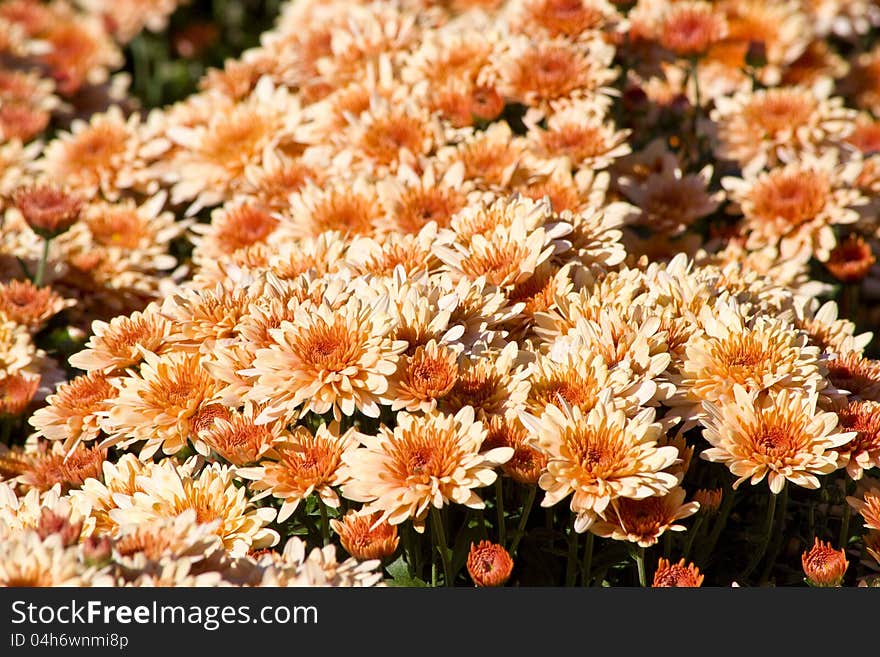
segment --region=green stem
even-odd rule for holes
[[[582,564],[582,586],[587,587],[591,586],[591,573],[594,544],[594,534],[589,531],[587,533]]]
[[[515,556],[518,545],[523,536],[527,522],[535,500],[537,492],[537,486],[531,486],[528,493],[517,528],[517,532],[513,540],[509,551],[511,556]]]
[[[321,528],[323,543],[324,547],[330,543],[330,527],[327,506],[319,496],[318,501],[321,519]]]
[[[849,537],[849,529],[851,513],[851,508],[848,503],[844,502],[844,511],[841,524],[838,544],[840,548],[845,550],[847,546]]]
[[[760,579],[762,583],[768,581],[771,574],[780,550],[783,538],[783,534],[785,527],[785,518],[788,501],[788,492],[789,486],[785,485],[780,493],[780,498],[778,502],[779,509],[776,514],[778,527],[775,530],[773,541],[766,564]]]
[[[761,561],[765,554],[767,549],[774,524],[775,514],[779,496],[771,493],[767,509],[764,528],[758,548],[753,552],[752,557],[745,568],[738,577],[738,580],[745,581]]]
[[[732,510],[735,499],[735,492],[728,486],[726,486],[722,503],[719,514],[714,523],[712,531],[706,544],[701,546],[700,555],[698,562],[699,568],[704,568],[716,545],[720,535],[726,526],[728,518]]]
[[[687,559],[689,555],[696,537],[703,523],[705,516],[700,514],[696,519],[693,526],[688,533],[688,537],[683,554],[683,558]]]
[[[506,541],[506,530],[504,514],[503,493],[503,486],[501,476],[497,476],[495,483],[497,520],[498,528],[498,534],[499,538],[498,543],[503,547]]]
[[[573,527],[570,530],[568,539],[569,545],[568,555],[566,569],[566,586],[571,587],[575,585],[577,570],[576,565],[577,559],[578,536]]]
[[[647,581],[645,565],[645,547],[640,546],[632,552],[633,558],[636,565],[638,576],[639,586],[643,588],[647,586]]]
[[[33,282],[34,286],[38,288],[42,286],[45,275],[45,272],[49,256],[49,250],[51,238],[44,238],[43,250]]]
[[[432,527],[432,532],[437,548],[440,553],[444,575],[444,585],[448,587],[452,586],[452,582],[450,574],[451,572],[447,550],[447,543],[442,520],[439,509],[432,506],[430,512]],[[436,574],[431,578],[436,580]]]

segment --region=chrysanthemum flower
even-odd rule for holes
[[[203,264],[215,259],[227,258],[238,250],[256,244],[266,243],[269,238],[279,225],[279,221],[269,210],[256,203],[244,201],[228,203],[212,211],[210,224],[195,223],[191,228],[195,235],[193,239],[195,246],[193,257],[194,263]]]
[[[505,462],[512,456],[513,449],[506,447],[480,452],[487,431],[482,423],[474,420],[474,407],[466,406],[454,416],[438,413],[422,416],[399,412],[394,430],[382,426],[376,436],[359,435],[364,448],[348,451],[343,456],[343,460],[350,470],[350,481],[342,487],[342,493],[346,498],[365,503],[363,513],[381,512],[381,519],[396,525],[410,519],[417,531],[422,532],[430,507],[441,508],[448,503],[462,504],[471,508],[483,509],[484,503],[472,489],[490,485],[497,477],[494,467]]]
[[[549,37],[565,37],[575,40],[591,36],[617,23],[620,17],[613,4],[607,0],[524,0],[516,4],[519,13],[512,21],[514,29],[525,34],[533,34],[536,29],[546,33]]]
[[[196,290],[182,290],[166,297],[159,312],[171,321],[172,329],[167,339],[177,349],[195,352],[210,352],[217,341],[233,337],[234,330],[246,313],[253,296],[248,288],[222,283],[211,288]]]
[[[846,465],[847,472],[852,479],[857,480],[861,479],[865,471],[880,466],[880,403],[873,401],[866,401],[854,399],[844,408],[837,411],[841,426],[848,431],[856,431],[857,435],[848,443],[840,448],[840,452],[848,458]]]
[[[470,135],[454,146],[450,145],[439,149],[436,157],[440,165],[450,168],[457,166],[463,166],[463,180],[472,182],[481,188],[499,190],[506,189],[514,175],[521,166],[527,146],[523,138],[515,136],[506,121],[495,121],[486,130]]]
[[[295,239],[308,238],[315,238],[328,231],[339,231],[346,234],[357,235],[372,235],[382,222],[383,214],[377,196],[375,187],[361,176],[352,181],[327,183],[320,188],[310,182],[304,185],[299,192],[292,194],[290,200],[290,211],[291,220],[282,223],[277,235],[279,239],[289,236]]]
[[[214,530],[231,556],[243,556],[250,549],[273,546],[279,542],[279,535],[265,526],[275,518],[275,510],[267,507],[255,508],[247,497],[245,487],[236,487],[232,469],[215,463],[207,466],[195,474],[167,459],[150,470],[149,474],[139,475],[135,479],[139,490],[129,496],[119,495],[113,497],[119,508],[110,511],[110,517],[119,524],[131,524],[147,522],[162,518],[172,518],[188,510],[195,510],[195,520],[200,523],[215,523]]]
[[[129,315],[118,316],[107,322],[96,320],[91,324],[91,335],[83,350],[70,356],[69,362],[72,366],[89,372],[98,370],[108,374],[123,371],[142,362],[144,351],[161,354],[168,349],[167,339],[171,331],[171,322],[158,312],[158,306],[152,306],[143,311],[136,311]]]
[[[539,265],[549,259],[560,245],[554,244],[551,230],[547,231],[543,226],[530,230],[523,221],[516,221],[508,227],[500,226],[485,234],[479,233],[472,235],[467,246],[456,242],[448,246],[435,246],[434,252],[454,276],[474,280],[484,276],[489,283],[502,287],[521,283],[530,277]]]
[[[296,307],[293,322],[283,321],[280,328],[269,330],[275,344],[257,351],[253,366],[245,373],[258,377],[248,397],[257,403],[267,405],[260,418],[292,417],[310,411],[321,414],[332,410],[335,417],[350,416],[357,410],[371,417],[379,417],[378,401],[388,390],[388,378],[396,371],[398,355],[407,348],[405,342],[390,339],[389,335],[394,327],[394,321],[387,308],[388,301],[371,302],[352,296],[343,306],[334,309],[326,302],[317,305],[306,302]]]
[[[380,238],[361,237],[353,239],[346,254],[346,261],[356,275],[370,275],[378,277],[393,277],[398,266],[402,268],[407,279],[415,279],[421,274],[437,269],[439,262],[431,251],[437,234],[436,224],[429,224],[422,228],[417,234],[409,235],[394,232],[385,234]]]
[[[718,97],[710,116],[718,125],[718,144],[716,150],[718,157],[737,161],[743,167],[753,170],[777,164],[782,150],[799,153],[812,152],[846,137],[852,129],[855,112],[844,108],[842,97],[829,98],[829,85],[819,89],[809,89],[801,87],[780,87],[735,94],[731,97]]]
[[[197,512],[193,509],[187,509],[174,517],[161,517],[147,521],[123,523],[119,526],[119,534],[110,545],[113,561],[117,563],[127,578],[145,573],[151,573],[172,562],[198,563],[201,568],[210,568],[210,560],[216,560],[218,549],[222,549],[222,543],[215,531],[218,522],[197,522]]]
[[[77,3],[93,15],[102,18],[115,38],[121,43],[126,44],[145,29],[151,32],[160,32],[167,27],[169,17],[180,5],[185,4],[188,0],[124,0],[120,2],[109,3],[105,0],[81,0]]]
[[[499,447],[508,447],[514,450],[513,456],[502,465],[503,472],[517,482],[522,484],[536,486],[541,473],[545,470],[548,459],[546,454],[538,448],[536,443],[519,421],[499,415],[492,415],[487,423],[488,434],[483,444],[483,450],[487,451]]]
[[[106,81],[110,70],[120,68],[123,63],[122,54],[106,30],[102,19],[98,16],[74,11],[73,6],[63,3],[56,3],[51,6],[56,18],[39,33],[39,38],[45,45],[38,58],[41,63],[49,68],[61,92],[66,95],[74,95],[84,84],[100,84]]]
[[[137,458],[135,454],[127,453],[121,455],[115,463],[108,461],[103,461],[98,477],[87,478],[79,489],[75,489],[70,492],[71,505],[76,512],[84,516],[83,534],[99,536],[107,534],[113,535],[118,533],[118,524],[109,517],[109,511],[117,507],[115,495],[129,496],[141,489],[137,482],[137,476],[151,471],[155,466],[152,462],[146,463]]]
[[[833,413],[816,411],[817,395],[798,389],[787,388],[774,393],[760,395],[748,392],[742,385],[734,385],[733,397],[718,403],[703,402],[708,417],[704,424],[703,436],[713,447],[700,453],[703,459],[725,464],[737,478],[734,489],[748,479],[753,486],[767,477],[771,493],[778,494],[788,480],[798,486],[815,489],[821,485],[817,475],[829,474],[841,466],[841,455],[837,450],[857,436],[855,431],[839,431],[837,416]]]
[[[302,118],[299,100],[284,87],[276,87],[269,77],[263,77],[248,97],[236,103],[218,101],[217,111],[211,115],[206,125],[192,126],[171,126],[168,131],[169,138],[179,147],[167,165],[165,176],[172,185],[172,203],[194,200],[187,212],[194,215],[201,207],[215,205],[230,198],[238,180],[242,179],[247,167],[259,162],[265,150],[276,150],[285,142],[294,142],[294,133]]]
[[[708,188],[713,170],[712,165],[708,165],[695,174],[684,175],[679,168],[669,172],[651,173],[642,180],[637,182],[630,178],[622,178],[618,183],[623,193],[639,210],[630,219],[629,223],[636,223],[657,232],[673,235],[680,233],[688,228],[699,219],[712,213],[717,209],[723,197],[723,193],[709,193]]]
[[[577,45],[563,38],[547,39],[510,38],[505,60],[500,66],[502,70],[501,88],[506,97],[525,105],[546,111],[565,101],[584,98],[598,100],[606,85],[614,80],[616,72],[611,66],[615,49],[598,37]]]
[[[279,561],[268,566],[264,572],[261,582],[261,586],[352,587],[382,586],[381,560],[375,559],[361,562],[353,557],[339,563],[336,554],[336,548],[333,544],[308,551],[306,543],[297,536],[288,539]]]
[[[192,431],[192,423],[196,420],[201,409],[215,397],[220,385],[202,365],[200,357],[196,354],[173,352],[160,356],[144,351],[144,361],[137,372],[113,380],[113,385],[119,389],[119,394],[109,409],[102,412],[101,426],[110,437],[101,444],[108,445],[146,440],[140,452],[142,458],[149,458],[161,448],[164,454],[174,454],[186,446],[188,440],[197,438]]]
[[[458,378],[458,352],[433,340],[431,340],[424,346],[418,346],[411,356],[403,355],[398,362],[398,369],[385,396],[391,401],[391,411],[404,410],[411,412],[421,411],[427,413],[435,409],[439,400],[452,390]]]
[[[700,587],[704,579],[704,575],[699,570],[693,563],[687,563],[685,559],[681,559],[677,564],[673,564],[668,560],[662,557],[659,560],[657,569],[655,572],[652,587]]]
[[[0,312],[0,376],[6,376],[14,374],[31,365],[36,356],[36,349],[26,328],[22,325],[7,319],[4,313]]]
[[[549,405],[540,419],[526,413],[520,413],[520,420],[536,438],[539,446],[549,457],[547,468],[540,478],[539,485],[546,493],[541,504],[546,507],[552,506],[574,492],[569,506],[575,515],[576,532],[585,532],[616,498],[625,497],[636,499],[665,494],[678,485],[678,477],[663,471],[675,463],[679,452],[674,446],[656,447],[662,426],[654,422],[654,409],[645,409],[632,418],[627,418],[622,411],[615,410],[604,399],[586,414],[577,407]]]
[[[25,411],[35,396],[40,385],[41,379],[40,375],[23,372],[19,372],[0,377],[0,418],[19,415]]]
[[[224,405],[211,405],[219,410],[218,415],[208,420],[204,412],[199,414],[200,424],[205,425],[197,429],[198,441],[196,445],[202,449],[206,456],[213,452],[232,464],[238,466],[243,466],[257,462],[277,443],[290,438],[283,422],[256,425],[255,421],[260,409],[253,404],[247,403],[243,412],[231,411]]]
[[[855,284],[864,280],[876,261],[871,246],[860,237],[853,233],[844,240],[838,243],[836,247],[831,250],[825,266],[836,279],[846,284]]]
[[[660,536],[666,531],[685,531],[685,526],[675,522],[692,515],[699,509],[699,502],[684,503],[686,494],[683,488],[677,487],[664,495],[635,499],[622,498],[613,500],[589,530],[597,536],[635,543],[642,547],[649,547],[656,544]]]
[[[140,114],[134,113],[126,119],[118,105],[113,105],[104,113],[96,113],[91,116],[88,123],[80,119],[74,119],[69,132],[63,132],[47,145],[42,157],[36,165],[49,180],[61,180],[72,189],[87,197],[92,197],[99,191],[109,200],[119,199],[120,190],[131,188],[140,181],[140,176],[144,173],[145,161],[141,153],[140,124]]]
[[[377,185],[380,202],[387,213],[388,220],[385,229],[410,234],[419,233],[429,222],[435,222],[439,229],[448,226],[452,217],[465,206],[466,197],[462,189],[464,171],[462,165],[450,167],[441,177],[432,166],[426,165],[421,176],[408,166],[401,166],[397,171],[395,177],[380,181]]]
[[[37,410],[29,419],[29,423],[36,429],[38,434],[52,441],[63,441],[63,448],[66,453],[74,450],[80,443],[95,440],[101,433],[99,422],[100,416],[111,407],[118,394],[117,390],[103,373],[97,371],[75,378],[59,386],[55,393],[46,397],[47,405]]]
[[[472,543],[466,562],[468,572],[472,580],[477,587],[492,587],[503,586],[510,577],[514,563],[508,552],[502,545],[483,540],[478,543]]]
[[[796,312],[795,325],[809,335],[811,343],[821,348],[824,353],[838,356],[853,352],[860,355],[873,337],[873,333],[866,333],[855,335],[856,325],[847,318],[838,318],[838,307],[836,302],[832,300],[824,303],[813,312],[809,306],[796,306]]]
[[[680,394],[691,400],[715,402],[730,397],[735,385],[751,392],[768,390],[777,391],[785,388],[798,389],[814,389],[822,387],[822,378],[819,366],[819,348],[808,346],[807,336],[793,328],[786,321],[761,315],[752,321],[746,321],[740,309],[719,303],[712,309],[706,308],[699,316],[706,332],[687,343],[685,359],[681,366]]]
[[[47,491],[57,484],[61,485],[62,492],[80,487],[86,479],[97,477],[107,457],[107,450],[99,446],[87,447],[80,445],[69,452],[65,452],[59,443],[53,443],[51,449],[43,441],[34,448],[23,452],[13,451],[6,456],[18,461],[18,472],[15,479],[26,488],[35,488],[42,491]]]
[[[625,139],[630,133],[626,130],[616,130],[614,125],[605,120],[605,113],[602,108],[588,102],[577,102],[559,109],[546,121],[546,130],[536,125],[531,126],[528,135],[532,153],[545,158],[567,158],[573,170],[583,168],[594,170],[607,168],[618,158],[628,154],[631,150]]]
[[[861,167],[857,160],[839,165],[837,152],[831,150],[820,157],[805,155],[782,166],[742,179],[728,177],[721,181],[745,217],[745,228],[748,234],[746,248],[755,249],[770,245],[778,246],[783,258],[792,257],[802,250],[812,253],[820,260],[826,261],[837,242],[832,226],[855,223],[860,218],[856,207],[867,201],[853,185]]]
[[[352,429],[340,434],[339,424],[332,425],[322,424],[314,435],[305,427],[296,427],[288,439],[273,445],[259,466],[237,469],[236,474],[253,482],[248,486],[256,492],[255,501],[270,495],[283,501],[277,517],[278,522],[283,522],[295,512],[301,502],[314,493],[320,497],[322,503],[336,509],[340,503],[335,487],[344,486],[351,474],[342,465],[346,454],[358,447],[357,433]]]
[[[867,477],[861,480],[855,496],[847,496],[846,501],[853,509],[861,515],[866,529],[880,531],[880,480]]]
[[[707,515],[716,513],[719,509],[724,493],[722,488],[714,489],[699,489],[694,493],[693,500],[699,504],[699,513]]]
[[[722,12],[708,2],[696,1],[688,1],[671,4],[664,14],[659,27],[659,42],[666,49],[681,57],[690,57],[699,56],[707,52],[709,48],[726,36],[727,30],[727,23]]]
[[[391,524],[386,521],[380,521],[381,511],[366,515],[353,510],[347,513],[341,520],[335,519],[330,520],[331,527],[338,534],[343,548],[354,558],[363,561],[375,559],[385,559],[393,555],[397,549],[399,541],[397,526]]]
[[[449,413],[454,413],[465,406],[473,406],[479,417],[488,417],[495,414],[507,415],[516,412],[524,403],[529,384],[521,377],[514,376],[520,365],[520,354],[517,342],[509,342],[499,353],[486,353],[474,356],[463,355],[459,360],[457,378],[451,389],[439,402],[440,409]]]
[[[21,214],[25,221],[32,230],[45,239],[50,239],[68,230],[79,220],[84,200],[78,195],[58,187],[47,185],[38,186],[24,187],[17,189],[12,198],[13,204]]]
[[[880,401],[880,361],[875,360],[864,357],[858,353],[851,352],[840,355],[827,361],[827,377],[837,390],[847,391],[853,398],[872,401]]]
[[[36,531],[22,531],[0,540],[0,586],[11,587],[83,586],[87,584],[81,576],[83,568],[78,561],[76,548],[64,548],[61,537],[54,535],[42,540]]]
[[[812,586],[825,587],[836,587],[840,586],[848,566],[848,562],[843,549],[837,550],[833,549],[830,543],[820,541],[817,536],[813,546],[802,554],[802,564],[807,583]]]
[[[0,313],[4,313],[9,319],[26,326],[32,333],[36,333],[50,318],[74,302],[70,300],[65,300],[49,287],[39,289],[29,281],[11,281],[7,283],[0,283]]]

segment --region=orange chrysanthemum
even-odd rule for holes
[[[351,510],[340,520],[333,518],[330,522],[332,528],[338,534],[343,548],[354,558],[363,561],[375,559],[385,559],[393,555],[397,549],[399,541],[397,526],[391,524],[386,521],[380,521],[381,512],[365,515]]]
[[[39,434],[52,441],[63,441],[63,448],[66,453],[77,448],[80,442],[95,440],[101,433],[99,421],[102,414],[108,410],[119,392],[107,377],[98,371],[74,378],[60,385],[55,393],[47,398],[47,406],[38,410],[29,418],[29,422]]]
[[[502,545],[483,540],[478,543],[472,543],[467,559],[466,565],[469,573],[475,585],[479,587],[492,587],[503,586],[510,577],[514,564],[510,555]]]
[[[654,422],[654,409],[645,409],[631,419],[609,405],[606,398],[587,413],[576,407],[548,405],[540,419],[525,413],[520,414],[521,421],[536,438],[538,445],[548,456],[547,468],[538,481],[540,486],[546,492],[541,506],[550,507],[573,493],[569,508],[576,514],[575,531],[587,531],[614,500],[623,497],[636,499],[669,493],[678,483],[678,477],[665,471],[678,460],[678,449],[673,446],[657,447],[661,426]]]
[[[0,419],[4,416],[17,416],[24,412],[36,394],[41,380],[40,375],[18,372],[0,377]]]
[[[817,489],[820,485],[817,475],[829,474],[839,467],[841,458],[837,450],[855,437],[856,432],[838,432],[838,418],[834,413],[816,411],[817,395],[797,389],[783,389],[777,393],[757,395],[736,384],[733,390],[733,398],[721,403],[703,402],[709,417],[702,435],[713,446],[700,454],[704,459],[725,464],[737,478],[734,489],[748,479],[753,486],[767,477],[771,492],[778,495],[787,481],[806,488]]]
[[[259,467],[239,468],[236,472],[240,476],[253,481],[249,486],[258,493],[254,500],[270,495],[283,501],[278,514],[278,521],[282,522],[293,514],[301,502],[315,492],[328,507],[336,508],[341,504],[335,488],[348,482],[349,472],[341,466],[345,455],[358,446],[355,430],[351,429],[340,435],[338,423],[330,425],[322,424],[314,435],[305,427],[297,426],[288,440],[274,444]]]
[[[813,547],[802,554],[802,566],[807,581],[811,586],[826,587],[836,587],[840,586],[848,566],[848,562],[843,549],[837,550],[833,549],[830,543],[821,541],[816,537]]]
[[[662,557],[658,561],[658,566],[653,579],[653,587],[700,587],[704,579],[704,575],[700,573],[699,569],[692,563],[686,563],[686,559],[681,559],[677,564],[673,564],[668,560]]]
[[[474,421],[474,409],[468,405],[454,416],[437,413],[420,416],[399,412],[394,430],[382,426],[376,436],[359,435],[363,448],[345,452],[342,458],[349,469],[351,480],[341,488],[346,498],[365,503],[363,513],[381,512],[381,519],[396,525],[410,519],[417,531],[423,532],[426,518],[431,507],[440,508],[447,503],[461,504],[473,508],[484,508],[484,503],[472,489],[491,484],[497,477],[494,467],[508,461],[514,450],[503,447],[484,452],[480,451],[486,434],[483,423]]]
[[[682,57],[690,57],[702,55],[713,45],[726,35],[727,27],[723,14],[708,2],[694,1],[673,3],[663,17],[659,27],[659,41],[664,48]]]

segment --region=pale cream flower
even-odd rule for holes
[[[342,494],[346,498],[365,503],[363,513],[382,512],[381,519],[396,525],[410,519],[417,531],[422,532],[430,507],[439,509],[449,502],[479,509],[486,506],[472,489],[490,485],[497,477],[494,467],[508,460],[514,451],[507,446],[480,453],[481,446],[487,434],[482,422],[474,421],[474,407],[466,406],[454,416],[437,413],[421,416],[399,413],[396,427],[392,430],[382,426],[376,436],[360,434],[359,439],[365,447],[344,453],[343,460],[350,469],[350,481],[342,487]]]
[[[256,377],[256,381],[247,398],[266,406],[258,421],[282,417],[293,418],[310,411],[321,414],[332,410],[337,419],[359,411],[370,417],[379,417],[379,399],[388,389],[388,377],[395,373],[398,356],[407,346],[403,341],[392,340],[389,335],[396,323],[389,312],[387,299],[368,302],[356,297],[352,297],[337,309],[325,302],[318,304],[306,302],[297,306],[293,312],[294,321],[283,321],[278,329],[269,329],[274,344],[257,351],[253,367],[243,373]]]
[[[747,233],[746,248],[759,249],[766,246],[778,246],[782,258],[789,258],[804,250],[823,261],[828,259],[831,251],[838,243],[832,226],[856,223],[860,217],[857,208],[868,201],[854,185],[862,166],[858,160],[840,163],[836,151],[831,150],[818,157],[804,154],[782,166],[743,178],[726,177],[721,181],[744,216],[744,227]],[[794,156],[786,155],[786,161]]]
[[[676,522],[696,513],[699,508],[699,502],[685,502],[686,491],[682,488],[676,487],[664,495],[647,497],[642,499],[616,498],[606,509],[601,518],[591,526],[590,531],[600,537],[635,543],[642,547],[648,547],[657,544],[659,538],[665,531],[685,531],[685,526]]]
[[[704,422],[703,436],[713,446],[700,454],[703,459],[724,464],[737,478],[734,489],[748,479],[752,485],[759,484],[766,476],[771,493],[778,494],[787,481],[806,488],[816,489],[821,486],[817,475],[829,474],[840,467],[841,456],[837,450],[857,436],[856,431],[838,432],[838,417],[835,413],[817,411],[817,394],[799,389],[786,388],[761,394],[747,391],[742,385],[733,385],[733,394],[720,402],[702,404],[709,417]]]
[[[275,510],[267,507],[255,507],[247,497],[245,488],[235,486],[233,469],[215,463],[206,466],[196,474],[188,468],[177,466],[173,460],[165,460],[146,473],[135,477],[138,490],[130,495],[115,495],[113,499],[118,507],[109,512],[111,519],[120,525],[150,522],[162,518],[173,518],[188,510],[194,510],[198,523],[210,523],[218,521],[214,530],[231,556],[244,556],[248,550],[274,546],[280,541],[277,532],[266,527],[276,516]]]
[[[644,409],[632,418],[608,405],[607,399],[602,399],[586,414],[576,407],[548,405],[540,419],[527,413],[520,413],[520,420],[536,438],[539,446],[549,456],[548,464],[538,483],[545,492],[541,505],[547,507],[554,505],[573,493],[569,508],[575,515],[575,531],[587,531],[615,499],[622,497],[636,499],[669,493],[679,482],[676,476],[664,471],[678,460],[678,450],[675,446],[657,447],[657,441],[661,434],[661,425],[654,421],[654,409]]]
[[[265,455],[259,466],[236,469],[236,475],[252,481],[248,487],[257,493],[254,501],[270,496],[282,500],[276,522],[283,522],[289,518],[303,501],[314,493],[320,497],[321,503],[333,508],[338,508],[341,502],[335,489],[348,481],[350,474],[342,465],[346,453],[358,447],[358,439],[353,427],[341,434],[338,423],[320,425],[314,435],[304,426],[297,426],[285,441],[275,443]]]

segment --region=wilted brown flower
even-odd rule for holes
[[[832,548],[830,543],[821,541],[816,537],[813,547],[802,554],[802,564],[807,583],[812,586],[823,587],[840,587],[848,565],[844,549],[836,550]]]
[[[503,586],[510,577],[514,564],[512,558],[504,547],[498,544],[483,540],[476,544],[472,543],[467,559],[467,569],[475,585],[479,587],[492,587]]]

